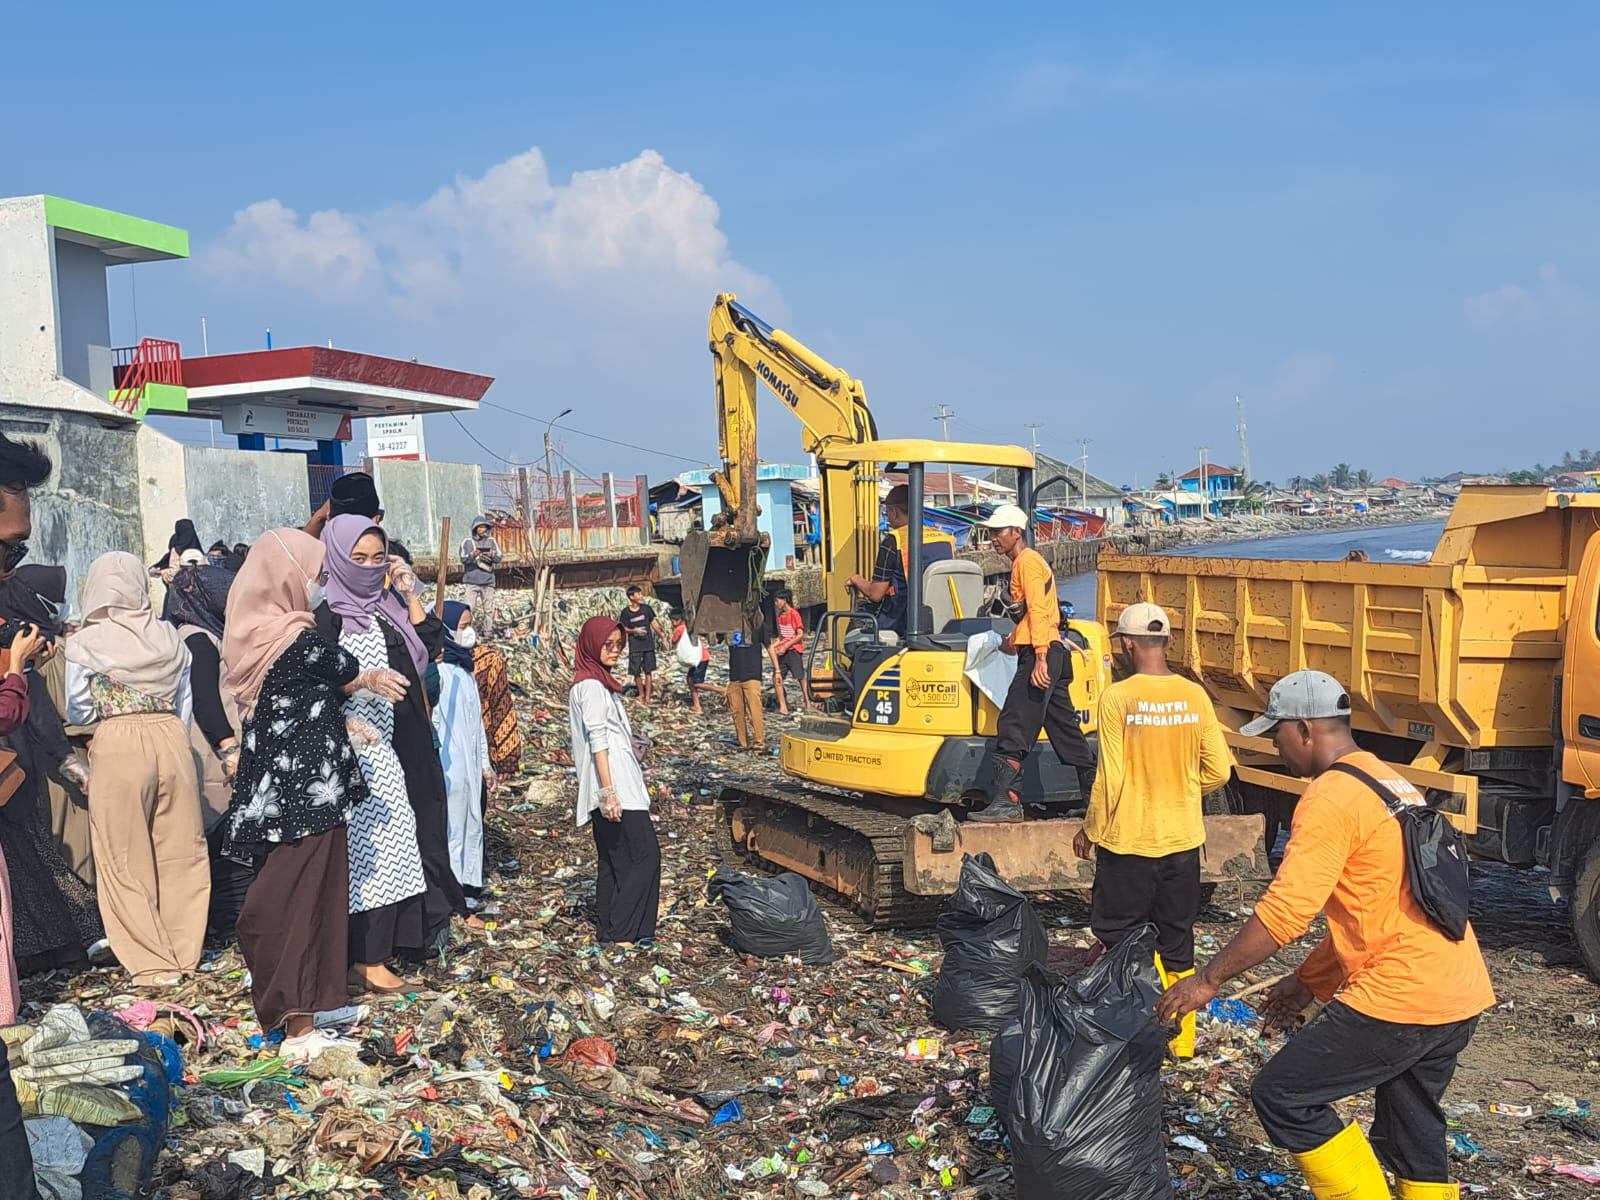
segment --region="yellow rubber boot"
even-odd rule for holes
[[[1459,1185],[1446,1183],[1417,1182],[1396,1178],[1398,1200],[1459,1200]]]
[[[1193,1058],[1196,1044],[1196,1014],[1188,1013],[1180,1020],[1180,1032],[1169,1041],[1168,1048],[1173,1058],[1181,1060]],[[1155,956],[1155,964],[1164,988],[1170,988],[1176,981],[1194,975],[1194,969],[1172,973],[1167,971],[1158,952]]]
[[[1358,1124],[1352,1123],[1317,1149],[1294,1155],[1316,1200],[1390,1200],[1391,1194],[1381,1166]],[[1441,1185],[1411,1185],[1433,1187]]]

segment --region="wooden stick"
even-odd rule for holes
[[[1266,990],[1287,978],[1292,972],[1277,975],[1248,987],[1236,993],[1230,998],[1240,1000]]]
[[[446,586],[448,574],[451,522],[451,518],[446,515],[443,519],[436,585],[435,616],[442,621],[444,616],[444,606],[446,602]]]

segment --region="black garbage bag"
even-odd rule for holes
[[[788,872],[775,877],[752,877],[721,867],[710,878],[707,889],[710,900],[722,899],[729,908],[735,944],[744,952],[764,959],[794,955],[807,965],[824,965],[834,962],[834,953],[824,919],[804,877]]]
[[[1163,1139],[1160,1071],[1168,1035],[1158,1023],[1153,1010],[1162,990],[1154,964],[1156,931],[1148,925],[1075,978],[1067,979],[1036,965],[1028,967],[1020,987],[1020,1057],[1005,1119],[1013,1147],[1017,1196],[1035,1200],[1162,1200],[1170,1191]]]
[[[989,1098],[998,1115],[1004,1119],[1008,1111],[1020,1060],[1022,1038],[1020,1021],[1011,1021],[996,1034],[990,1045],[990,1069]]]
[[[933,1019],[946,1029],[996,1030],[1018,1015],[1018,982],[1029,963],[1045,961],[1048,950],[1045,929],[1029,901],[1002,878],[987,853],[964,857],[958,886],[939,917],[937,928],[945,952],[931,1001]]]

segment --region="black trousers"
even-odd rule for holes
[[[1199,848],[1159,857],[1148,857],[1115,853],[1102,848],[1096,849],[1091,904],[1091,930],[1108,947],[1114,947],[1148,923],[1157,927],[1157,948],[1168,973],[1194,969],[1194,926],[1200,910],[1201,874]]]
[[[1263,1066],[1252,1087],[1252,1103],[1271,1142],[1296,1154],[1317,1148],[1339,1133],[1344,1124],[1332,1105],[1373,1087],[1376,1113],[1368,1136],[1379,1159],[1398,1178],[1421,1183],[1448,1183],[1445,1117],[1439,1103],[1474,1032],[1478,1018],[1437,1026],[1395,1023],[1373,1019],[1336,1000]]]
[[[597,939],[603,943],[631,943],[654,937],[659,904],[661,856],[656,832],[649,811],[623,810],[620,821],[607,820],[596,811],[590,820],[598,856],[596,901]]]
[[[1018,799],[1017,787],[1024,759],[1035,746],[1042,728],[1061,763],[1071,766],[1092,767],[1095,759],[1083,734],[1068,690],[1072,675],[1066,648],[1057,641],[1048,648],[1049,687],[1035,688],[1031,678],[1036,662],[1036,649],[1027,645],[1017,650],[1017,668],[998,719],[996,745],[991,761],[992,800]]]
[[[34,1178],[34,1167],[20,1107],[17,1099],[4,1043],[0,1041],[0,1177],[5,1180],[4,1194],[17,1200],[40,1200]]]

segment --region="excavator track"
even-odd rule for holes
[[[719,799],[718,844],[725,855],[770,869],[792,870],[811,880],[856,912],[871,928],[915,928],[933,924],[943,907],[944,897],[914,895],[906,890],[903,879],[904,833],[912,815],[867,806],[876,803],[905,804],[881,797],[857,800],[852,796],[793,785],[737,784],[724,788]]]

